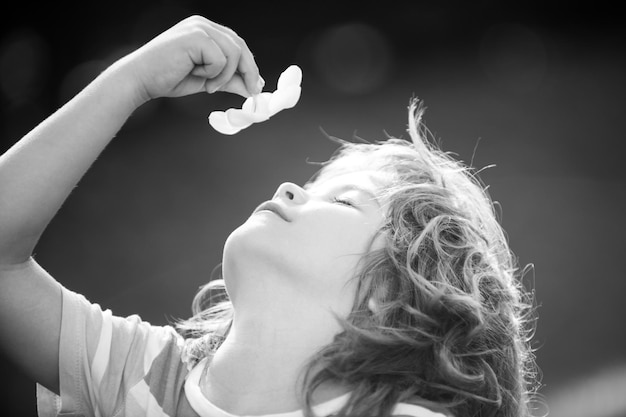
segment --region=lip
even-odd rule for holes
[[[263,203],[257,207],[253,212],[256,213],[262,211],[268,211],[272,212],[276,214],[284,220],[291,223],[291,219],[287,215],[283,207],[271,200]]]

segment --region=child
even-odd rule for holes
[[[291,183],[280,184],[274,197],[262,204],[225,241],[221,279],[209,282],[195,297],[193,317],[174,326],[153,326],[135,316],[121,318],[63,287],[32,259],[32,250],[43,231],[74,186],[135,109],[150,99],[222,90],[248,97],[259,93],[264,85],[250,49],[233,31],[197,15],[184,20],[111,66],[70,101],[0,157],[0,326],[2,347],[38,384],[39,415],[227,417],[235,415],[296,416],[528,416],[533,360],[527,344],[526,296],[517,280],[513,258],[488,196],[467,169],[423,140],[420,122],[423,108],[414,100],[409,107],[409,141],[394,139],[368,145],[340,141],[340,149],[303,188]],[[225,288],[227,297],[216,303],[214,293]]]

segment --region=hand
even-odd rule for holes
[[[218,90],[234,93],[246,97],[260,93],[264,84],[253,56],[244,40],[230,29],[200,16],[191,16],[162,33],[140,48],[118,62],[118,68],[129,73],[133,80],[133,84],[137,89],[138,101],[143,102],[160,97],[178,97],[203,92],[213,93]]]

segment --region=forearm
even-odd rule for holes
[[[0,263],[20,263],[28,258],[44,229],[84,174],[131,114],[140,103],[123,72],[109,68],[75,97],[29,133],[0,157]]]

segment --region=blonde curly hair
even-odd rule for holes
[[[381,187],[378,196],[386,210],[386,220],[379,232],[386,245],[365,255],[356,276],[357,290],[351,315],[341,321],[343,330],[311,360],[304,374],[303,406],[306,417],[313,417],[312,394],[324,382],[340,383],[352,389],[349,400],[336,416],[389,416],[397,402],[415,403],[455,416],[482,416],[522,417],[531,415],[530,405],[536,386],[536,367],[530,341],[534,324],[532,294],[520,283],[524,272],[519,270],[495,211],[493,202],[475,172],[429,142],[421,120],[425,108],[416,98],[409,105],[409,140],[391,138],[375,143],[356,143],[334,138],[341,146],[309,182],[313,182],[341,173],[367,168],[389,173],[389,183]],[[224,294],[222,281],[218,279],[207,284],[194,299],[194,317],[179,324],[179,329],[188,339],[186,353],[191,361],[196,361],[216,350],[228,331],[232,320],[232,307]]]

